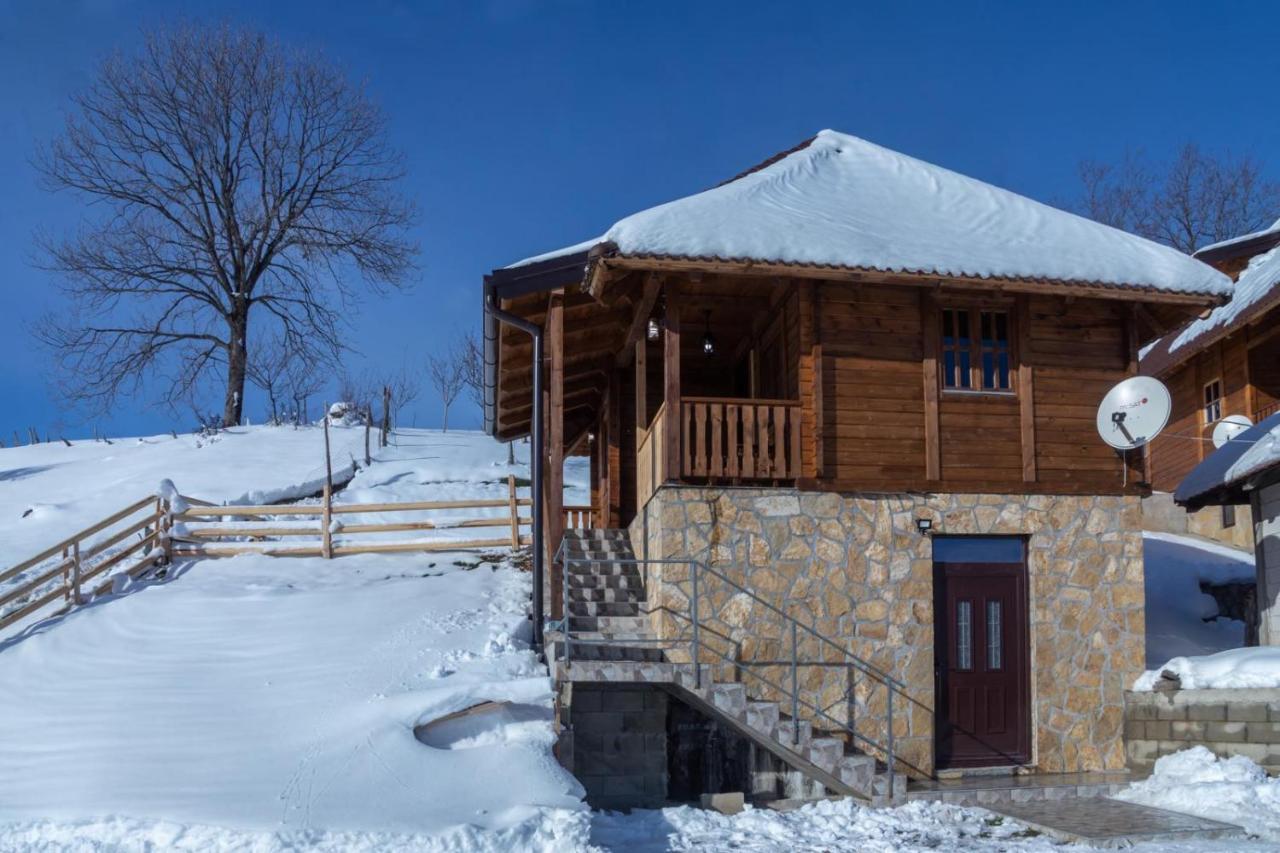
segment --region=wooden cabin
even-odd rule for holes
[[[1195,256],[1235,279],[1233,300],[1157,341],[1144,351],[1140,372],[1160,378],[1170,389],[1173,410],[1167,428],[1149,447],[1150,479],[1155,490],[1172,493],[1193,468],[1213,453],[1212,432],[1223,418],[1240,414],[1257,423],[1280,410],[1280,251],[1280,226],[1198,250]],[[1253,548],[1253,531],[1246,514],[1237,522],[1235,505],[1227,504],[1201,510],[1182,520],[1189,531],[1247,549]]]
[[[595,240],[494,271],[485,281],[491,303],[545,330],[551,551],[563,533],[557,475],[570,453],[591,457],[591,527],[625,530],[644,569],[645,614],[658,638],[688,635],[689,575],[654,560],[698,560],[733,583],[702,594],[704,633],[726,638],[741,669],[786,652],[782,619],[799,613],[806,626],[906,685],[909,712],[887,725],[901,765],[918,777],[946,768],[1018,766],[1046,772],[1123,768],[1122,691],[1145,666],[1139,497],[1144,493],[1142,454],[1118,455],[1098,437],[1094,415],[1106,390],[1138,370],[1138,347],[1226,300],[1229,278],[1180,253],[844,134],[827,131],[712,189],[626,218]],[[530,336],[487,315],[490,365],[485,421],[494,436],[507,441],[530,433],[532,368]],[[870,725],[885,718],[884,696],[849,686],[840,672],[814,669],[800,679],[814,708],[846,704]],[[549,601],[559,604],[558,577]]]

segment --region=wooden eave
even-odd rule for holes
[[[598,299],[608,300],[608,293],[619,279],[636,271],[796,278],[846,282],[860,282],[936,288],[977,289],[1008,293],[1030,293],[1064,297],[1117,300],[1145,306],[1149,337],[1154,338],[1227,301],[1229,297],[1210,294],[1169,292],[1146,286],[1123,286],[1094,282],[961,276],[940,276],[935,273],[889,272],[875,269],[731,259],[618,254],[603,244],[593,249],[587,267],[585,290]]]

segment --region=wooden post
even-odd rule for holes
[[[920,319],[923,337],[923,395],[926,480],[937,480],[941,479],[939,384],[939,329],[940,317],[936,301],[932,293],[922,292]]]
[[[329,418],[326,411],[323,430],[324,436],[326,478],[326,485],[331,491],[333,484],[330,447],[329,422]]]
[[[332,541],[331,526],[332,514],[331,499],[332,491],[330,483],[326,482],[323,491],[322,534],[322,552],[324,559],[332,559]]]
[[[164,554],[164,562],[167,566],[172,563],[173,552],[172,535],[172,507],[168,499],[161,499],[160,504],[160,510],[161,518],[157,525],[161,531]]]
[[[648,428],[647,397],[647,338],[642,338],[635,343],[635,419],[638,443],[641,433]]]
[[[372,413],[371,404],[366,404],[365,418],[364,444],[365,450],[365,463],[368,467],[371,463],[370,443],[372,420]]]
[[[550,295],[546,323],[546,334],[549,350],[548,417],[547,442],[548,462],[546,476],[546,542],[538,547],[547,547],[548,558],[558,549],[564,532],[563,501],[564,425],[564,293],[557,292]],[[551,568],[550,599],[551,619],[563,619],[563,575],[560,566],[552,564]]]
[[[666,422],[665,427],[665,447],[656,449],[665,459],[665,480],[679,479],[682,474],[680,352],[681,331],[680,314],[680,282],[672,278],[665,283],[666,299],[666,327],[664,337],[664,398]]]
[[[383,407],[381,431],[380,446],[385,448],[388,444],[391,427],[390,413],[391,399],[391,390],[389,386],[384,386],[383,391]]]
[[[517,497],[516,476],[508,474],[508,493],[510,520],[511,540],[512,549],[520,547],[519,524],[519,507]]]
[[[616,370],[611,372],[609,390],[609,405],[606,410],[606,443],[604,448],[606,468],[606,480],[608,491],[604,519],[599,525],[605,528],[614,528],[620,526],[621,500],[621,398],[619,374]]]
[[[72,579],[71,602],[77,605],[80,603],[80,581],[82,570],[80,547],[79,540],[72,544]]]
[[[1017,297],[1016,310],[1017,356],[1018,361],[1017,376],[1017,392],[1019,399],[1020,441],[1024,482],[1035,482],[1038,478],[1036,448],[1034,372],[1031,353],[1031,321],[1028,296],[1021,295]]]

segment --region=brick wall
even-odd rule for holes
[[[1273,773],[1280,773],[1280,689],[1242,689],[1238,690],[1190,690],[1142,693],[1128,692],[1125,696],[1125,737],[1128,766],[1135,771],[1149,771],[1157,758],[1197,745],[1203,745],[1219,756],[1244,755]]]

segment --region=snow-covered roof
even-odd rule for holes
[[[1217,253],[1224,249],[1274,235],[1280,234],[1280,218],[1269,227],[1261,230],[1248,233],[1202,247],[1196,250],[1193,256],[1198,257],[1208,254]]]
[[[1226,335],[1264,313],[1280,305],[1280,246],[1251,259],[1236,281],[1233,295],[1229,302],[1216,308],[1205,318],[1196,320],[1179,330],[1171,333],[1149,345],[1141,353],[1143,373],[1158,375],[1192,355],[1198,348]]]
[[[1175,501],[1192,509],[1211,503],[1237,501],[1238,495],[1225,493],[1232,492],[1250,478],[1280,464],[1280,413],[1276,413],[1242,432],[1200,462],[1181,482],[1174,493]]]
[[[612,242],[620,255],[801,265],[945,276],[1062,282],[1183,294],[1230,295],[1232,285],[1229,277],[1175,250],[846,134],[824,129],[809,142],[715,188],[633,214],[616,223],[597,239],[521,261],[518,266],[581,252],[594,244]]]

